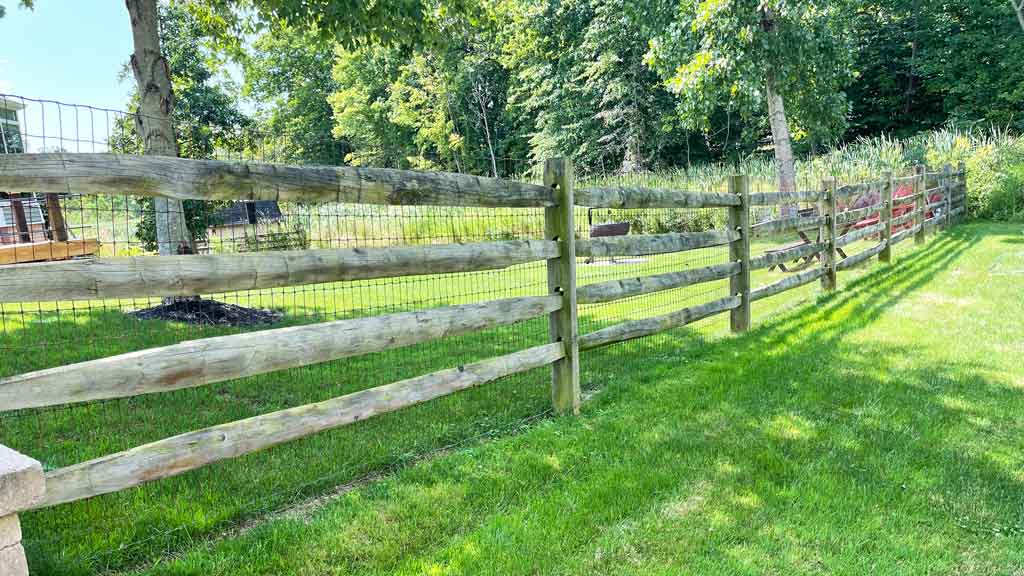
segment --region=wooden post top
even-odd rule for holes
[[[43,498],[45,490],[45,482],[42,466],[38,461],[21,454],[5,446],[0,445],[0,518],[28,509]]]

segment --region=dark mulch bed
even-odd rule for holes
[[[283,317],[283,313],[266,309],[249,308],[207,299],[192,298],[179,300],[153,307],[132,312],[131,315],[141,319],[166,320],[201,325],[238,326],[249,326],[275,323]]]

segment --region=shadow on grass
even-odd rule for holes
[[[169,550],[181,549],[233,523],[450,444],[484,436],[500,436],[519,429],[524,418],[544,413],[548,405],[548,374],[539,370],[478,389],[128,491],[25,515],[26,542],[35,573],[85,574],[100,569],[118,569],[152,560]],[[1,441],[45,459],[49,467],[65,465],[196,428],[326,398],[545,342],[547,321],[539,320],[485,333],[175,393],[52,410],[39,417],[7,418]],[[969,247],[970,239],[951,232],[928,248],[843,286],[843,292],[819,300],[818,307],[768,322],[742,338],[707,343],[691,329],[587,353],[584,359],[587,377],[607,387],[601,406],[628,401],[684,362],[719,371],[724,382],[787,381],[827,363],[846,363],[855,369],[862,362],[839,352],[844,338],[866,327],[907,294],[925,284]],[[151,330],[152,340],[138,341],[135,334],[109,349],[87,349],[79,354],[94,357],[182,340],[172,324],[165,331]],[[770,406],[761,406],[766,390],[740,386],[729,390],[730,402],[748,407],[738,422],[771,414]],[[106,312],[84,321],[86,333],[99,334],[128,330],[120,313]],[[52,328],[45,324],[24,331],[43,330],[27,337],[46,341]],[[879,387],[879,381],[855,379],[849,382],[859,388]],[[911,350],[876,350],[872,355],[910,354]],[[768,392],[777,402],[788,398],[782,389]]]
[[[330,568],[340,572],[571,573],[676,573],[720,573],[865,572],[892,563],[900,571],[956,572],[963,545],[976,552],[999,534],[1019,537],[1024,531],[1018,512],[1024,497],[1022,481],[991,455],[1013,446],[1013,439],[992,437],[1004,425],[1011,431],[1022,402],[1016,389],[987,376],[993,368],[978,363],[945,361],[933,351],[924,361],[922,348],[878,332],[881,316],[930,282],[979,240],[979,235],[949,232],[924,249],[843,286],[844,291],[818,300],[817,305],[767,323],[744,336],[686,349],[695,341],[684,331],[671,332],[648,350],[659,361],[637,362],[629,344],[587,354],[583,361],[628,376],[608,379],[609,387],[586,407],[583,418],[561,420],[532,430],[529,435],[422,465],[317,515],[308,526],[271,525],[151,571],[155,574],[230,573],[244,568],[256,573]]]

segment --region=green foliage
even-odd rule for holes
[[[233,83],[219,76],[221,63],[201,40],[209,32],[199,20],[179,3],[159,5],[161,42],[163,53],[170,67],[174,102],[172,116],[181,157],[200,159],[237,154],[245,147],[252,122],[238,108],[235,95],[237,90]],[[185,200],[183,204],[186,223],[195,241],[206,241],[209,216],[228,203]],[[112,150],[124,153],[137,153],[142,149],[133,115],[117,118],[111,141]],[[136,229],[136,236],[146,250],[157,250],[154,199],[140,197],[135,200],[143,216]],[[133,96],[131,109],[137,108],[137,96]]]
[[[241,37],[281,24],[299,29],[310,30],[322,40],[339,44],[350,50],[363,45],[380,45],[408,47],[445,42],[439,28],[447,19],[474,12],[474,0],[395,0],[368,2],[361,0],[185,0],[193,12],[208,26],[223,46],[237,51],[242,49]]]
[[[652,38],[648,61],[662,76],[673,93],[678,94],[681,117],[689,126],[708,130],[715,110],[723,104],[748,119],[765,111],[765,86],[769,85],[784,98],[790,124],[817,141],[829,141],[842,134],[848,105],[842,89],[848,77],[851,53],[844,30],[840,27],[836,3],[817,0],[800,2],[777,0],[706,0],[679,2],[674,19],[662,33]]]
[[[311,243],[309,237],[307,226],[301,222],[294,222],[289,224],[283,229],[278,229],[257,233],[247,233],[243,241],[242,250],[247,252],[268,251],[303,250],[310,248]]]
[[[242,59],[244,75],[243,95],[252,99],[258,107],[256,122],[259,127],[261,150],[254,151],[256,156],[279,162],[326,165],[340,165],[351,149],[347,141],[332,137],[334,121],[328,97],[340,88],[331,75],[334,57],[333,50],[311,33],[287,26],[280,26],[263,33],[253,42],[252,51]]]
[[[211,223],[211,218],[215,212],[229,205],[229,201],[203,201],[187,200],[182,202],[186,225],[197,243],[206,241],[208,236],[208,228]],[[153,198],[138,197],[133,199],[140,214],[140,218],[136,226],[135,233],[136,238],[145,250],[155,252],[158,248],[156,229],[156,213]]]
[[[18,4],[20,8],[34,9],[34,0],[19,0]],[[0,18],[4,17],[6,13],[6,9],[4,5],[0,4]]]
[[[1024,60],[1024,38],[1005,0],[856,0],[840,15],[850,26],[855,43],[857,78],[846,88],[852,103],[851,131],[853,135],[874,134],[885,131],[904,135],[933,128],[951,121],[961,125],[981,121],[1014,126],[1017,131],[1024,130],[1024,69],[1017,64]]]
[[[977,148],[967,161],[968,175],[968,204],[971,215],[979,218],[1018,221],[1024,220],[1024,140],[1017,140],[1007,145],[999,146],[987,145]]]
[[[1021,561],[1019,481],[1022,366],[1012,347],[1024,337],[1018,270],[1019,226],[976,224],[954,228],[919,250],[902,243],[892,265],[842,273],[840,293],[815,300],[815,285],[777,295],[754,306],[757,328],[745,337],[717,338],[727,327],[727,315],[661,336],[593,351],[582,356],[583,378],[595,391],[579,417],[519,421],[547,407],[549,371],[538,370],[392,414],[114,495],[27,514],[22,519],[34,571],[78,575],[109,569],[138,575],[345,574],[812,574],[1001,574]],[[11,418],[4,432],[25,453],[74,462],[171,434],[344,394],[496,354],[496,338],[523,348],[546,340],[545,318],[518,332],[509,328],[321,365],[310,369],[133,399],[131,411],[116,403],[69,406],[50,419]],[[74,326],[83,334],[60,351],[64,358],[85,359],[176,342],[182,331],[170,324],[142,332],[120,314],[95,310]],[[627,315],[660,313],[725,295],[729,288],[700,286],[581,310],[581,321],[600,328]],[[285,308],[287,317],[323,318],[348,291],[325,290],[314,298],[285,289],[263,296],[262,305]],[[445,275],[405,284],[408,301],[451,297],[452,277]],[[11,337],[40,342],[68,329],[66,321],[26,321]],[[0,355],[4,375],[41,360],[36,353]],[[355,299],[404,295],[372,281]],[[579,266],[603,281],[618,267]],[[195,327],[187,337],[223,335],[225,328]],[[785,275],[757,270],[755,286],[775,281]],[[541,267],[524,280],[544,285]],[[652,262],[633,274],[665,271]]]

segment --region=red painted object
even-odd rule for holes
[[[897,202],[903,198],[907,198],[913,196],[913,187],[909,185],[898,186],[893,196],[894,202],[892,217],[896,218],[906,215],[914,210],[915,204],[913,200],[902,203]],[[859,198],[849,209],[855,209],[877,204],[881,201],[880,194],[872,192]],[[880,215],[876,214],[853,224],[853,228],[860,229],[877,224],[880,219]],[[912,227],[914,223],[910,221],[892,227],[895,233]],[[935,203],[942,199],[942,194],[934,194],[928,198],[927,204]],[[932,211],[927,211],[926,218],[934,217]]]

